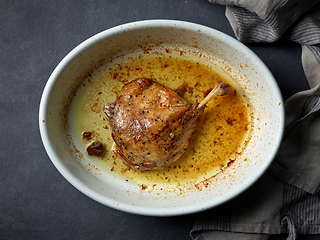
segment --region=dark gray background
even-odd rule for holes
[[[233,31],[224,15],[225,7],[208,3],[206,0],[163,0],[159,1],[143,0],[106,0],[34,1],[0,0],[0,112],[1,116],[0,183],[0,239],[146,239],[190,239],[189,232],[197,215],[165,218],[138,216],[118,211],[104,206],[90,199],[71,186],[54,167],[43,148],[38,127],[38,112],[41,95],[48,78],[61,59],[76,46],[93,35],[114,26],[128,22],[149,19],[172,19],[183,20],[201,24],[217,29],[234,37]],[[284,40],[273,44],[247,44],[266,64],[277,79],[285,99],[298,91],[308,88],[301,64],[301,49],[299,45]]]

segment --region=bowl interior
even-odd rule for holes
[[[268,69],[256,55],[242,44],[230,37],[218,31],[199,25],[185,22],[165,20],[150,20],[123,25],[105,31],[94,36],[78,46],[63,59],[52,74],[44,90],[40,106],[40,129],[43,142],[49,156],[56,167],[69,182],[85,194],[97,201],[110,207],[124,211],[143,215],[168,216],[192,213],[216,206],[232,198],[242,192],[258,179],[268,167],[273,159],[279,146],[282,137],[284,118],[283,102],[277,83]],[[166,44],[184,48],[191,48],[208,55],[212,61],[231,76],[241,87],[251,105],[253,127],[250,140],[242,156],[222,173],[207,181],[207,184],[194,189],[186,189],[182,191],[171,191],[149,192],[141,191],[139,187],[107,173],[96,174],[94,170],[89,170],[81,164],[79,159],[84,154],[71,148],[74,144],[67,135],[66,120],[72,98],[80,85],[91,73],[107,61],[143,46],[151,45],[155,46]]]

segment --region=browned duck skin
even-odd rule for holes
[[[196,124],[196,120],[203,112],[207,102],[215,96],[227,94],[231,87],[227,84],[218,82],[219,87],[216,87],[199,105],[197,102],[193,104],[188,103],[177,93],[171,89],[160,84],[148,78],[139,78],[125,85],[114,103],[105,104],[104,111],[108,117],[112,131],[112,136],[115,143],[117,152],[128,167],[139,170],[146,170],[161,169],[180,158],[187,148]]]

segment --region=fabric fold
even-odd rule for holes
[[[320,183],[320,161],[319,163],[320,150],[320,84],[318,86],[310,90],[298,93],[286,101],[286,106],[287,126],[285,131],[282,145],[277,154],[277,156],[270,169],[272,172],[282,180],[306,191],[312,194],[317,194]],[[297,119],[296,115],[300,112],[300,116]]]
[[[281,38],[291,26],[296,26],[298,21],[308,10],[312,9],[320,1],[310,0],[301,1],[297,0],[280,0],[258,1],[251,1],[247,0],[241,1],[233,0],[209,0],[209,2],[226,5],[226,15],[235,33],[238,40],[244,42],[275,42]],[[307,18],[311,21],[312,15]],[[313,15],[317,18],[317,12]],[[313,21],[313,25],[318,23]],[[234,18],[235,19],[230,21],[230,18]],[[231,24],[236,22],[236,25]]]
[[[238,40],[245,42],[274,42],[282,38],[301,44],[302,48],[301,58],[304,71],[309,84],[310,90],[297,93],[289,98],[285,103],[286,117],[285,132],[282,144],[274,161],[267,173],[252,187],[240,196],[221,206],[200,214],[191,231],[192,238],[199,240],[216,239],[263,240],[268,238],[271,234],[288,234],[287,239],[296,239],[298,234],[320,234],[320,119],[320,0],[270,0],[266,1],[252,0],[209,0],[209,2],[226,5],[226,16]]]

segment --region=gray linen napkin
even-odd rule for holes
[[[239,41],[246,42],[273,42],[283,38],[300,43],[302,47],[302,62],[305,73],[310,86],[310,90],[300,92],[292,96],[285,102],[286,116],[286,128],[282,144],[274,162],[267,172],[254,186],[238,197],[223,205],[200,214],[197,219],[190,233],[192,238],[198,240],[217,239],[259,240],[268,239],[271,234],[288,234],[287,239],[292,240],[297,238],[297,234],[320,234],[320,84],[320,5],[319,0],[270,0],[266,1],[254,0],[208,0],[213,3],[226,5],[226,15]]]

